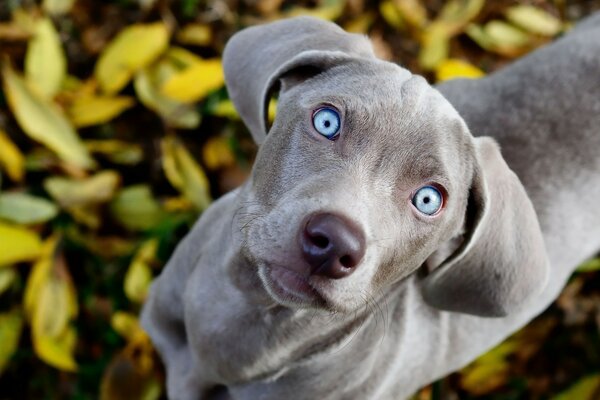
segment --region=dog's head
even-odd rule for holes
[[[349,312],[374,299],[433,258],[443,258],[421,283],[425,300],[437,308],[486,316],[502,316],[517,308],[545,286],[547,261],[542,237],[534,209],[518,179],[506,165],[495,142],[488,138],[473,138],[467,126],[447,100],[425,80],[392,63],[376,59],[366,37],[348,34],[333,24],[309,18],[297,18],[246,29],[233,37],[225,49],[224,62],[227,85],[231,98],[260,148],[236,221],[244,236],[242,253],[274,301],[289,307],[318,307]],[[280,88],[277,115],[272,127],[267,129],[266,104],[275,89]],[[458,244],[445,254],[441,249],[458,238]]]

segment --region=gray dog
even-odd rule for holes
[[[401,399],[424,385],[461,367],[539,314],[558,295],[574,267],[600,249],[600,14],[594,15],[559,41],[482,80],[455,80],[436,89],[400,66],[376,58],[366,37],[348,34],[333,24],[309,18],[297,18],[246,29],[234,36],[225,50],[224,63],[228,92],[260,148],[250,180],[209,207],[179,247],[152,288],[142,319],[166,365],[168,396],[174,399]],[[280,88],[277,118],[268,130],[264,109],[272,92]]]

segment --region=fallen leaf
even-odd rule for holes
[[[210,186],[207,177],[202,169],[179,140],[174,137],[170,136],[163,139],[161,146],[163,154],[163,168],[170,183],[182,193],[201,211],[208,207],[212,201],[210,195]]]
[[[600,391],[600,374],[594,374],[581,379],[566,390],[557,395],[552,397],[551,400],[597,400],[597,396]]]
[[[458,59],[446,59],[439,64],[436,68],[436,77],[438,82],[444,81],[457,78],[478,78],[486,75],[483,71],[466,61]]]
[[[30,87],[6,64],[3,69],[4,89],[10,107],[17,121],[25,133],[34,139],[42,143],[57,153],[60,158],[66,162],[82,168],[91,168],[96,165],[83,145],[76,132],[57,106],[45,99],[35,89]]]
[[[54,15],[60,15],[64,14],[69,13],[75,2],[75,0],[44,0],[42,4],[43,10],[49,14]]]
[[[95,76],[99,83],[102,90],[107,94],[114,94],[121,90],[131,79],[135,73],[149,65],[159,57],[167,48],[169,37],[169,32],[165,24],[161,23],[137,24],[128,27],[119,33],[100,55],[95,70]]]
[[[562,22],[557,18],[542,9],[528,5],[516,5],[506,9],[505,13],[508,20],[519,27],[529,32],[545,36],[551,37],[559,33],[562,29]]]
[[[394,4],[401,15],[403,20],[409,25],[413,27],[418,29],[422,29],[428,22],[427,12],[425,8],[420,1],[416,0],[394,0]]]
[[[581,265],[577,268],[577,272],[589,272],[596,271],[600,270],[600,258],[595,258],[590,260],[589,260]]]
[[[131,143],[114,139],[109,139],[107,140],[88,140],[84,141],[86,147],[90,153],[95,153],[100,154],[108,159],[113,163],[125,165],[135,165],[142,161],[143,157],[143,149],[138,143]]]
[[[51,236],[44,244],[40,258],[35,264],[28,278],[25,290],[24,303],[25,313],[31,325],[32,340],[36,354],[45,362],[59,369],[67,371],[74,371],[78,369],[73,355],[76,338],[76,332],[70,324],[71,320],[77,316],[78,310],[77,299],[74,286],[67,268],[65,258],[59,247],[60,239],[56,236]]]
[[[14,268],[5,266],[0,268],[0,295],[10,288],[14,281],[18,278]],[[0,366],[0,375],[2,368]]]
[[[202,99],[209,93],[223,86],[224,84],[224,76],[221,61],[220,59],[212,59],[210,60],[203,60],[188,68],[172,76],[162,85],[161,90],[162,94],[171,99],[184,103],[196,102]]]
[[[194,129],[199,126],[201,119],[200,113],[195,109],[194,105],[180,102],[171,99],[162,94],[160,88],[165,81],[171,76],[176,73],[177,69],[172,60],[163,59],[151,68],[140,71],[135,78],[134,85],[137,96],[144,105],[150,109],[158,113],[165,121],[169,125],[176,128],[189,129]]]
[[[153,196],[149,186],[147,185],[134,185],[122,189],[111,202],[110,209],[114,219],[122,225],[127,228],[134,231],[141,231],[150,229],[156,226],[163,218],[164,214],[159,204]]]
[[[0,376],[1,376],[12,356],[16,352],[21,334],[23,325],[23,318],[21,312],[18,310],[14,310],[9,312],[0,314]]]
[[[117,332],[125,339],[129,342],[135,341],[138,336],[144,334],[144,333],[139,323],[138,317],[133,314],[121,311],[116,311],[111,318],[111,325],[113,329]]]
[[[72,123],[78,128],[96,125],[108,122],[116,117],[126,110],[132,107],[135,103],[134,98],[123,96],[117,96],[113,97],[107,96],[97,96],[95,97],[83,97],[75,99],[67,111]]]
[[[396,6],[394,0],[386,0],[380,3],[379,8],[380,13],[384,20],[392,27],[398,30],[403,30],[406,26],[402,15]]]
[[[503,21],[497,20],[492,20],[487,23],[484,28],[486,33],[495,46],[505,48],[517,48],[525,46],[530,42],[530,38],[528,34],[517,28]]]
[[[445,3],[436,20],[444,25],[444,27],[447,33],[452,36],[461,32],[467,24],[477,16],[485,4],[485,0],[450,0]]]
[[[5,132],[0,128],[0,167],[5,170],[8,176],[15,182],[22,182],[24,175],[24,157],[18,147],[13,143]]]
[[[59,35],[52,22],[49,18],[43,18],[36,22],[35,34],[29,42],[25,59],[25,66],[26,78],[28,82],[36,86],[45,97],[50,98],[54,96],[59,90],[66,75],[67,63],[66,57],[61,43]]]
[[[231,166],[235,164],[235,158],[228,140],[223,137],[213,137],[206,142],[202,150],[203,159],[204,163],[208,169],[213,170]]]
[[[283,18],[290,18],[300,16],[310,16],[312,17],[330,21],[334,21],[338,19],[341,15],[344,9],[347,0],[332,0],[328,2],[328,4],[320,7],[312,8],[298,7],[294,7],[282,15]]]
[[[425,69],[430,70],[436,68],[442,61],[448,57],[449,49],[449,43],[450,37],[447,28],[442,24],[434,21],[423,34],[421,41],[421,47],[418,58],[420,66]]]
[[[7,224],[0,222],[0,266],[12,264],[19,262],[35,260],[39,255],[42,247],[40,238],[38,234],[25,228]]]
[[[125,276],[124,285],[124,291],[129,300],[133,302],[140,303],[144,303],[152,278],[152,273],[150,264],[155,261],[158,247],[158,239],[150,239],[142,244],[132,261]]]
[[[50,177],[45,179],[44,183],[44,187],[49,194],[63,207],[68,209],[73,207],[104,203],[110,201],[113,197],[120,183],[120,175],[115,171],[106,170],[84,179],[72,179],[61,177]]]
[[[369,29],[373,23],[375,19],[375,14],[372,12],[368,12],[362,14],[356,18],[344,24],[344,29],[349,32],[354,33],[359,33],[366,34]]]
[[[18,193],[0,193],[0,218],[11,222],[24,225],[42,223],[46,222],[54,218],[58,213],[58,209],[55,204],[43,198],[34,196],[24,193]]]
[[[210,45],[212,41],[212,31],[210,25],[194,23],[192,24],[188,24],[178,31],[176,38],[177,41],[183,44],[189,45],[206,46]]]

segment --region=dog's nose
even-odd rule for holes
[[[301,245],[304,257],[311,268],[310,275],[319,275],[334,279],[340,279],[351,274],[363,258],[365,251],[365,239],[363,231],[352,222],[330,213],[322,213],[311,216],[305,226],[301,236]]]

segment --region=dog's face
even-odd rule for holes
[[[461,243],[442,258],[436,253],[438,267],[422,281],[424,299],[438,308],[482,315],[503,315],[520,306],[545,286],[547,267],[544,245],[534,209],[517,177],[510,171],[493,140],[473,137],[455,109],[423,79],[395,65],[375,58],[366,38],[345,33],[336,25],[308,18],[298,18],[247,29],[230,40],[223,58],[229,94],[260,147],[251,178],[241,192],[234,220],[241,235],[240,260],[230,273],[235,276],[252,273],[260,284],[243,290],[267,292],[273,302],[289,307],[313,307],[349,312],[377,299],[391,287],[420,267],[430,256],[451,241]],[[270,93],[278,82],[281,88],[276,120],[267,135],[265,108]]]
[[[237,221],[244,236],[243,251],[249,265],[255,265],[263,285],[274,300],[285,305],[320,307],[349,312],[376,298],[393,284],[414,271],[438,248],[462,228],[472,174],[473,149],[470,136],[463,122],[447,101],[422,78],[390,63],[359,60],[340,65],[299,83],[295,77],[284,78],[277,117],[259,152],[248,191]],[[327,138],[320,131],[333,132],[333,137]],[[416,203],[422,197],[430,204]],[[330,131],[321,124],[330,124]]]

